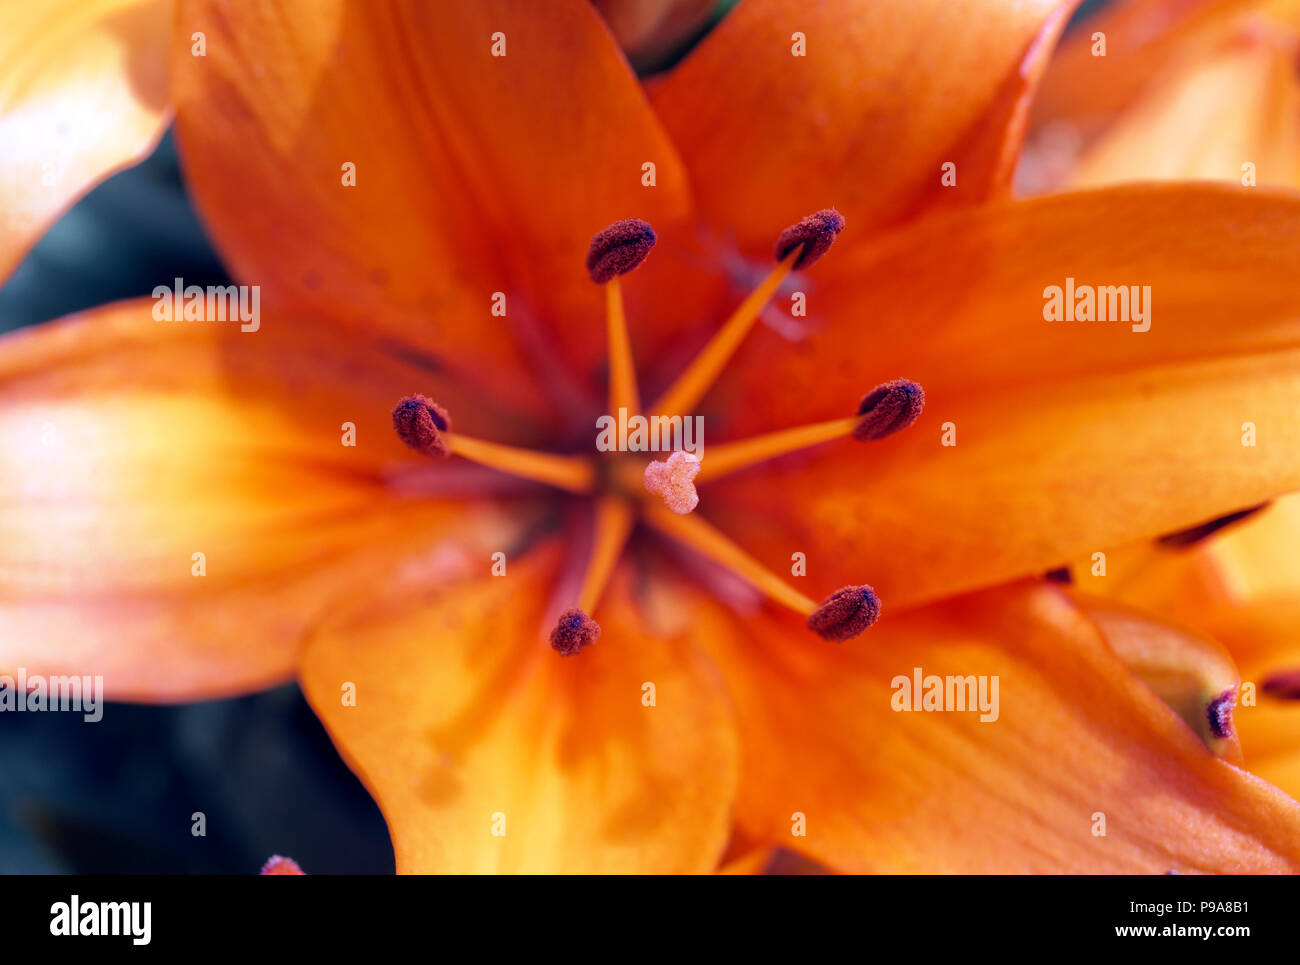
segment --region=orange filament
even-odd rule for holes
[[[695,514],[679,515],[656,501],[647,501],[643,510],[646,522],[659,531],[735,573],[771,598],[806,617],[818,609],[818,604],[790,586],[710,524]]]
[[[578,597],[578,607],[588,613],[593,612],[606,586],[631,532],[634,516],[631,505],[624,498],[608,495],[599,499],[596,505],[594,521],[594,537],[591,555]]]
[[[791,271],[794,263],[802,252],[802,246],[792,249],[745,299],[686,369],[651,408],[651,412],[667,415],[691,413],[711,387],[722,370],[753,326],[762,311]]]
[[[617,275],[605,283],[608,345],[610,370],[609,377],[609,412],[616,413],[625,408],[630,415],[640,412],[640,403],[635,370],[627,327],[620,281]]]
[[[696,481],[701,483],[789,453],[852,435],[860,417],[853,416],[781,430],[738,441],[713,445],[707,448],[706,456],[701,462],[701,469]]]
[[[574,493],[587,494],[595,489],[595,472],[592,463],[584,458],[560,455],[504,445],[468,437],[457,433],[446,433],[445,439],[449,446],[450,452],[482,465],[520,477],[548,484]]]

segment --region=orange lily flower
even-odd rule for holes
[[[0,340],[0,666],[99,672],[118,699],[179,700],[236,693],[298,675],[309,700],[388,818],[400,871],[709,871],[753,845],[789,847],[837,871],[1294,871],[1300,864],[1300,804],[1214,753],[1122,661],[1134,622],[1085,608],[1034,575],[1096,548],[1142,540],[1299,489],[1300,322],[1290,294],[1300,259],[1300,199],[1207,185],[1133,186],[1015,202],[1006,197],[1032,93],[1073,4],[937,0],[743,1],[676,69],[643,87],[586,0],[366,4],[183,2],[175,8],[171,70],[178,139],[198,208],[238,282],[261,287],[261,327],[155,320],[148,300],[120,304]],[[596,419],[646,399],[646,412],[702,416],[707,432],[695,511],[681,514],[639,485],[645,460],[595,451]],[[1044,323],[1042,289],[1069,276],[1152,286],[1160,309],[1150,331]],[[1007,700],[994,715],[899,712],[896,681],[916,673],[996,678]],[[584,266],[593,236],[637,216],[658,235],[607,235]],[[925,388],[920,417],[905,394],[870,391],[904,377]],[[1244,452],[1235,431],[1244,419],[1266,427],[1269,444]],[[776,247],[779,231],[823,211]]]
[[[1042,119],[1036,140],[1042,151],[1027,158],[1031,181],[1054,171],[1058,184],[1099,185],[1148,179],[1209,178],[1238,183],[1300,188],[1300,88],[1293,66],[1300,43],[1300,6],[1292,0],[1242,3],[1203,2],[1176,6],[1136,0],[1114,5],[1078,27],[1048,70],[1037,107]],[[1116,648],[1139,677],[1189,699],[1183,715],[1203,731],[1206,717],[1193,707],[1197,700],[1234,686],[1237,723],[1248,767],[1293,795],[1300,794],[1297,691],[1287,685],[1300,665],[1300,650],[1293,636],[1300,579],[1300,496],[1288,496],[1265,508],[1245,506],[1218,519],[1157,540],[1108,550],[1104,568],[1081,559],[1072,569],[1079,593],[1104,596],[1142,612],[1127,617],[1144,624],[1144,632],[1126,637],[1162,641],[1161,660],[1152,662],[1149,646],[1129,656],[1122,640]],[[1097,31],[1118,42],[1103,59],[1091,56]],[[1052,146],[1072,146],[1073,156],[1052,155]]]

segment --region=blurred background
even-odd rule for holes
[[[395,860],[380,811],[341,760],[295,684],[255,696],[180,706],[107,705],[101,722],[87,726],[77,714],[0,714],[0,873],[256,873],[271,854],[293,856],[307,873],[392,873]],[[169,134],[147,161],[106,181],[70,210],[43,238],[0,291],[0,333],[119,299],[150,294],[155,285],[179,276],[198,286],[230,283],[187,196],[173,140]],[[628,42],[630,59],[642,74],[660,70],[680,59],[737,0],[682,2],[679,19],[661,25],[641,22],[622,4],[625,21],[611,20],[615,31]],[[194,812],[205,814],[207,836],[190,835]],[[1102,5],[1095,1],[1083,4],[1086,13]]]

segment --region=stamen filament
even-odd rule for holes
[[[750,330],[764,308],[789,274],[795,261],[802,254],[802,246],[796,246],[784,257],[735,310],[731,316],[678,378],[651,408],[652,413],[667,415],[689,415],[712,386],[718,376]]]
[[[508,446],[448,432],[444,436],[451,452],[476,463],[520,477],[548,484],[571,492],[583,494],[592,492],[595,485],[595,473],[592,464],[585,459]]]
[[[616,413],[625,408],[630,415],[640,413],[640,403],[635,370],[627,327],[620,280],[616,275],[605,283],[607,313],[607,331],[610,371],[609,376],[609,412]]]
[[[631,505],[626,499],[607,495],[597,501],[594,519],[594,535],[591,555],[578,598],[578,607],[590,615],[596,607],[631,532],[634,516]]]
[[[715,444],[707,448],[706,458],[701,461],[701,470],[695,482],[701,483],[786,454],[852,435],[860,417],[854,416],[781,430],[734,442]]]
[[[643,508],[644,517],[647,523],[664,534],[691,548],[738,575],[771,598],[804,616],[808,616],[818,609],[817,603],[791,587],[722,533],[696,514],[678,515],[660,503],[647,501]]]

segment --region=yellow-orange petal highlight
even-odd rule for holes
[[[558,545],[534,547],[510,563],[507,573],[440,587],[400,580],[327,622],[309,645],[301,672],[304,690],[343,754],[377,800],[390,826],[399,873],[458,872],[706,872],[715,869],[731,834],[730,808],[738,773],[738,749],[720,680],[701,652],[703,637],[732,632],[706,608],[690,602],[691,627],[674,633],[651,632],[638,616],[630,567],[617,574],[600,607],[606,638],[572,660],[557,659],[542,637],[554,618],[546,602],[560,557]],[[355,682],[358,698],[354,707],[339,701],[343,681]]]
[[[391,430],[392,385],[408,384],[426,374],[328,332],[285,328],[268,317],[256,334],[214,322],[158,322],[146,300],[123,303],[0,338],[0,672],[98,674],[110,699],[173,701],[222,696],[264,688],[292,677],[304,636],[324,608],[406,569],[432,582],[463,574],[515,540],[539,511],[526,500],[508,511],[481,497],[452,500],[423,482],[424,498],[416,499],[397,485],[403,472],[423,470],[424,460],[404,449]]]
[[[0,285],[32,245],[70,204],[103,178],[144,158],[159,140],[170,116],[169,40],[173,13],[171,0],[43,0],[39,3],[8,2],[0,5]]]

